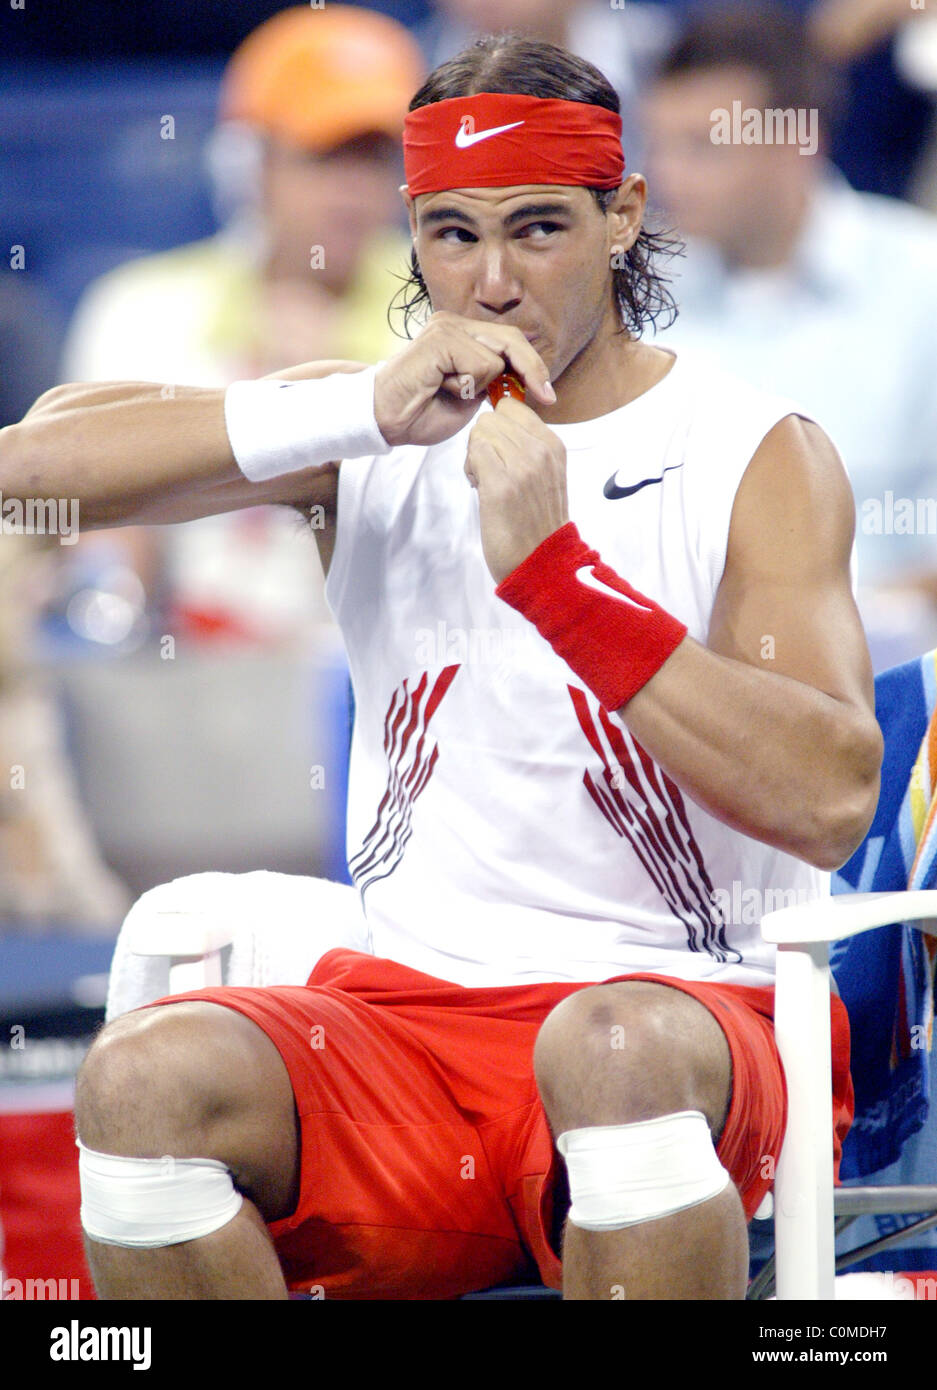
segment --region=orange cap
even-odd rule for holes
[[[222,83],[221,118],[244,121],[280,138],[316,151],[324,151],[358,135],[377,130],[399,139],[410,99],[423,80],[425,69],[421,51],[406,29],[391,18],[364,8],[330,3],[319,9],[306,5],[284,9],[254,30],[233,54]]]

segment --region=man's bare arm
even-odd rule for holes
[[[826,869],[839,867],[860,843],[877,806],[882,739],[874,716],[873,672],[848,577],[854,522],[854,503],[841,463],[825,435],[813,424],[788,416],[769,433],[746,471],[734,505],[726,567],[715,604],[706,648],[687,638],[619,713],[622,722],[695,801],[732,827]]]
[[[706,645],[680,637],[654,673],[617,711],[617,716],[681,788],[711,814],[736,829],[825,869],[842,864],[862,840],[877,806],[882,739],[874,714],[873,682],[867,647],[850,587],[849,562],[854,526],[854,503],[843,467],[827,437],[815,426],[788,416],[768,434],[747,468],[734,502],[725,571],[715,601]],[[507,399],[477,421],[470,438],[465,472],[478,490],[483,551],[491,573],[499,585],[568,521],[565,448],[525,404]],[[508,601],[522,612],[532,610],[529,573],[527,597],[515,586]],[[591,648],[579,654],[587,669],[598,660]],[[609,651],[612,667],[629,653]]]
[[[0,489],[6,498],[78,498],[81,526],[86,529],[135,524],[180,522],[257,505],[276,503],[331,506],[335,497],[337,465],[328,464],[283,475],[260,484],[247,481],[234,461],[224,424],[224,389],[168,387],[146,383],[119,382],[61,385],[42,395],[20,423],[0,430]],[[273,374],[278,379],[307,379],[362,369],[362,365],[338,360],[306,364]]]
[[[225,426],[223,390],[121,382],[57,387],[43,396],[20,423],[0,431],[0,490],[5,496],[26,499],[77,498],[84,528],[183,521],[265,503],[283,503],[306,507],[321,502],[332,513],[337,495],[337,466],[334,462],[282,474],[264,483],[248,482],[234,460]],[[450,437],[474,415],[486,385],[509,366],[542,401],[555,401],[546,366],[519,329],[436,313],[418,337],[376,372],[374,395],[375,423],[387,444],[430,444]],[[339,361],[309,363],[272,374],[275,379],[308,379],[362,370],[362,364]],[[465,396],[465,380],[472,379],[476,390]]]

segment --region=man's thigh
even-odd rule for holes
[[[295,1211],[268,1226],[291,1289],[319,1286],[327,1297],[419,1299],[451,1297],[536,1272],[518,1228],[509,1190],[510,1174],[531,1133],[544,1125],[530,1060],[537,1023],[533,1020],[482,1019],[461,1014],[456,1039],[454,1010],[444,1010],[435,1048],[430,1007],[382,1007],[347,990],[313,985],[301,987],[225,988],[178,996],[177,1003],[198,999],[223,1005],[258,1024],[277,1049],[291,1079],[301,1139],[301,1177]],[[484,1086],[466,1093],[458,1065],[447,1067],[448,1053],[457,1049],[484,1078]],[[501,1071],[508,1077],[500,1092],[490,1081]]]

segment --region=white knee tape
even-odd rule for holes
[[[724,1190],[731,1178],[717,1157],[705,1116],[699,1111],[685,1111],[631,1124],[585,1128],[564,1132],[557,1138],[557,1147],[566,1161],[572,1202],[568,1218],[575,1226],[594,1231],[608,1231],[654,1220],[709,1200]]]
[[[169,1156],[157,1159],[133,1158],[100,1153],[86,1147],[78,1140],[81,1195],[81,1223],[87,1235],[97,1242],[135,1248],[153,1248],[193,1240],[222,1228],[237,1214],[244,1198],[235,1190],[229,1170],[219,1161],[203,1159],[179,1159]]]

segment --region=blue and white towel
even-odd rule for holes
[[[872,1174],[895,1162],[908,1138],[921,1129],[928,1117],[933,1009],[934,942],[915,929],[898,923],[835,945],[831,952],[832,970],[851,1019],[852,1071],[856,1095],[856,1118],[843,1150],[842,1175],[844,1179]],[[862,846],[833,879],[833,892],[882,891],[937,886],[937,651],[876,677],[876,712],[885,740],[881,793],[874,821]]]

